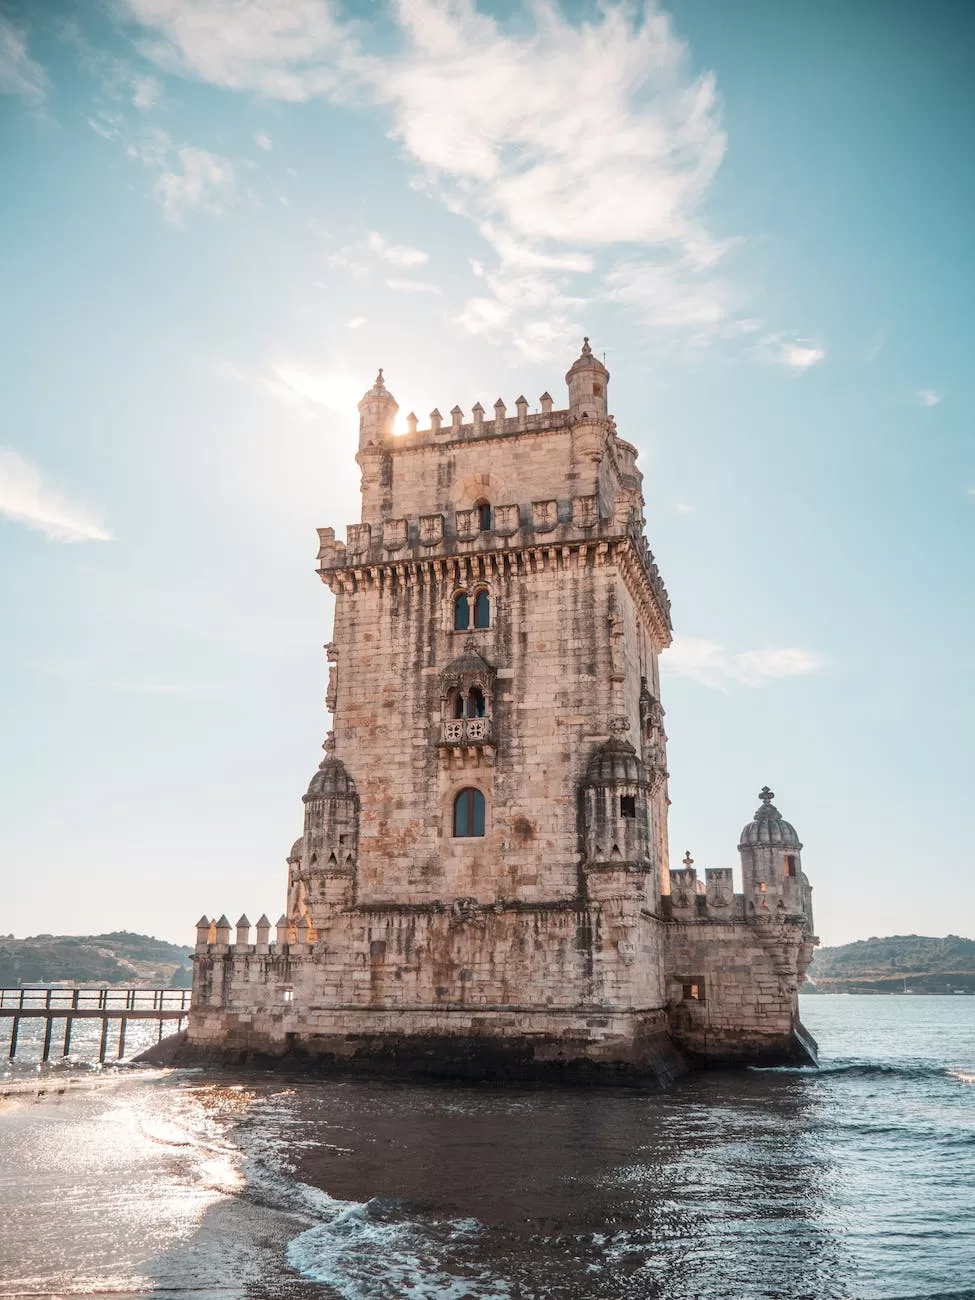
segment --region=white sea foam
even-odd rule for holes
[[[390,1219],[377,1201],[364,1203],[349,1203],[329,1222],[310,1229],[288,1243],[287,1262],[307,1280],[328,1284],[345,1300],[373,1300],[377,1297],[409,1295],[417,1300],[508,1300],[512,1293],[508,1283],[477,1267],[462,1267],[463,1242],[476,1234],[481,1226],[471,1219],[425,1224],[407,1219]]]
[[[948,1071],[951,1076],[966,1084],[975,1084],[975,1071],[967,1071],[959,1069],[953,1069]]]

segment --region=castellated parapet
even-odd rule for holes
[[[511,416],[499,398],[491,420],[477,403],[468,422],[459,404],[421,430],[411,412],[405,434],[393,433],[398,406],[380,374],[359,405],[362,515],[338,540],[332,527],[319,529],[318,574],[336,597],[326,700],[334,725],[304,799],[304,829],[288,855],[286,909],[273,929],[266,915],[253,927],[202,918],[198,926],[189,1039],[194,1049],[304,1055],[379,1069],[489,1076],[672,1079],[692,1062],[806,1062],[816,1050],[798,1022],[797,992],[813,949],[811,898],[795,831],[774,808],[770,790],[740,838],[743,891],[736,895],[730,868],[708,869],[702,882],[689,854],[673,869],[667,852],[668,768],[658,663],[672,636],[670,599],[644,536],[642,481],[635,448],[620,438],[608,409],[609,373],[587,342],[566,376],[570,405],[559,411],[545,392],[535,413],[520,395]]]

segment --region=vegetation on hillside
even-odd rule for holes
[[[818,950],[811,964],[805,988],[807,992],[892,992],[939,993],[961,991],[975,994],[975,941],[954,935],[941,938],[912,935],[901,936],[873,937],[846,945]]]
[[[13,935],[0,937],[0,985],[8,987],[29,984],[62,982],[86,984],[188,987],[191,979],[190,957],[192,949],[143,935],[123,931],[91,936],[65,936],[39,935],[17,940]]]

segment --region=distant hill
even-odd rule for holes
[[[908,935],[881,938],[875,937],[842,946],[819,949],[814,956],[803,992],[902,993],[906,990],[916,993],[975,992],[975,941],[953,935],[942,938]]]
[[[188,987],[191,981],[191,949],[143,935],[123,931],[91,936],[65,936],[39,935],[22,939],[0,935],[0,985],[8,987],[33,983],[66,982],[84,984],[137,984],[161,987]]]

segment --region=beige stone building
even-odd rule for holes
[[[304,830],[289,854],[286,910],[276,925],[239,919],[233,944],[227,919],[199,921],[189,1038],[196,1046],[274,1054],[290,1051],[381,1068],[527,1077],[548,1073],[669,1079],[690,1062],[797,1062],[815,1060],[815,1047],[798,1022],[797,993],[816,942],[799,838],[772,805],[769,790],[740,838],[743,893],[734,893],[731,869],[708,870],[700,882],[689,857],[675,870],[668,859],[668,771],[658,662],[671,640],[670,601],[646,540],[637,450],[619,436],[607,404],[609,373],[586,343],[567,375],[568,407],[557,411],[546,392],[535,414],[520,396],[514,410],[431,412],[429,428],[393,434],[397,404],[380,375],[359,404],[362,515],[340,541],[332,528],[320,529],[319,573],[336,598],[326,705],[334,718],[323,760],[304,797]]]

